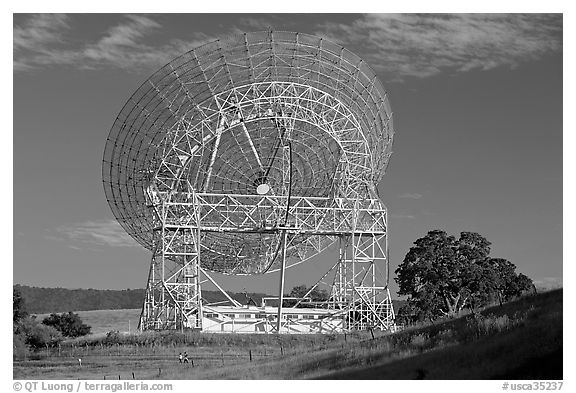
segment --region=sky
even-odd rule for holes
[[[378,191],[389,211],[390,270],[394,272],[415,240],[438,228],[456,236],[463,231],[478,232],[492,243],[491,256],[508,259],[540,286],[556,286],[562,284],[563,268],[563,127],[563,20],[559,14],[431,14],[161,14],[131,15],[109,14],[15,14],[13,20],[13,283],[46,287],[118,289],[145,287],[151,254],[131,239],[116,222],[104,195],[101,177],[102,154],[110,128],[128,97],[157,69],[188,50],[225,34],[266,29],[296,31],[326,37],[361,56],[375,70],[388,92],[394,116],[395,137],[390,164]],[[334,263],[335,249],[286,273],[286,287],[313,283]],[[251,277],[214,277],[232,291],[275,293],[278,289],[278,275]],[[391,296],[396,297],[397,286],[391,278]]]

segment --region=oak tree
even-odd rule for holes
[[[459,239],[440,230],[432,230],[424,237],[417,240],[407,254],[403,262],[396,270],[396,280],[399,286],[399,295],[407,295],[410,306],[404,310],[410,312],[419,319],[434,319],[440,316],[454,316],[465,307],[474,308],[487,304],[497,295],[502,299],[507,300],[514,296],[518,296],[532,280],[523,275],[519,276],[514,273],[515,266],[506,260],[489,258],[491,243],[480,235],[472,232],[461,232]]]

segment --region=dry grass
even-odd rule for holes
[[[119,331],[121,332],[136,331],[138,325],[141,309],[121,309],[119,310],[105,310],[83,311],[76,311],[75,313],[79,315],[83,322],[92,328],[91,330],[92,334],[102,334],[111,331]],[[50,314],[38,314],[37,319],[41,321]]]
[[[139,379],[304,379],[308,378],[353,379],[476,379],[502,378],[562,379],[562,290],[523,299],[487,310],[480,315],[469,315],[456,319],[410,329],[391,335],[379,334],[372,340],[369,333],[358,333],[346,336],[302,335],[298,336],[211,334],[165,332],[160,334],[121,335],[107,341],[101,336],[69,342],[60,349],[60,357],[54,350],[39,352],[37,360],[15,362],[14,378],[57,379],[79,378],[94,379],[111,378],[132,379],[132,373]],[[177,354],[186,350],[195,364],[182,365],[177,362]],[[83,356],[83,365],[81,369],[77,366],[77,356]]]

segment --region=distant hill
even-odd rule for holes
[[[110,290],[92,289],[41,288],[22,285],[13,285],[20,290],[25,301],[27,312],[36,314],[56,313],[74,311],[108,310],[127,309],[141,309],[145,291],[141,289]],[[220,291],[210,291],[202,290],[203,298],[209,303],[228,300]],[[231,297],[242,304],[247,304],[247,299],[244,293],[227,292]],[[259,306],[262,297],[271,296],[263,293],[248,293],[247,295]],[[395,311],[406,302],[398,300],[392,300]]]
[[[106,290],[94,289],[76,289],[32,287],[17,284],[13,286],[19,289],[25,302],[27,311],[36,314],[55,313],[73,311],[107,310],[126,309],[136,309],[141,308],[145,293],[145,289]],[[221,301],[225,301],[226,297],[218,291],[202,291],[203,297],[209,303]],[[242,304],[246,304],[246,295],[242,293],[229,293],[230,296]],[[258,305],[262,298],[269,295],[258,293],[247,293]]]
[[[75,311],[81,311],[105,309],[124,309],[137,308],[141,307],[142,300],[144,296],[144,289],[110,290],[84,289],[46,288],[34,287],[19,285],[14,285],[14,287],[19,289],[25,302],[26,310],[30,313],[45,313]]]

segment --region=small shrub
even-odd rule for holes
[[[429,339],[428,335],[424,333],[420,333],[412,336],[410,341],[411,345],[418,347],[422,347],[426,344]]]
[[[63,340],[62,334],[57,330],[52,327],[41,324],[33,317],[24,318],[19,325],[17,333],[22,334],[25,338],[25,343],[34,349],[38,349],[56,345]]]
[[[509,330],[523,321],[525,317],[514,316],[511,320],[506,314],[500,316],[490,315],[486,316],[479,314],[474,314],[474,315],[466,319],[466,326],[461,333],[461,337],[464,341],[472,339],[495,334],[500,332]]]
[[[434,341],[433,346],[443,347],[452,343],[458,342],[457,341],[457,334],[451,329],[445,329],[438,331],[434,337],[433,336]]]
[[[91,333],[91,327],[83,323],[79,315],[72,312],[67,313],[57,314],[54,313],[44,319],[42,322],[45,325],[50,326],[60,331],[64,336],[73,338],[83,336]]]
[[[486,329],[488,334],[496,333],[507,330],[511,328],[512,324],[510,320],[507,315],[503,315],[498,317],[493,317],[485,320],[488,321]]]
[[[453,338],[454,338],[455,334],[454,334],[453,330],[449,329],[445,329],[440,331],[439,331],[437,335],[438,337],[439,338],[443,340],[449,340]]]
[[[28,311],[27,313],[25,301],[18,287],[14,286],[13,289],[13,324],[19,323],[23,319],[28,316]]]
[[[113,345],[120,344],[122,341],[122,337],[119,331],[115,330],[116,331],[111,331],[107,332],[106,337],[103,341],[102,343],[105,345]]]
[[[26,344],[26,336],[21,333],[19,334],[13,333],[13,356],[14,360],[19,360],[26,359],[27,356],[29,356],[29,348]]]

